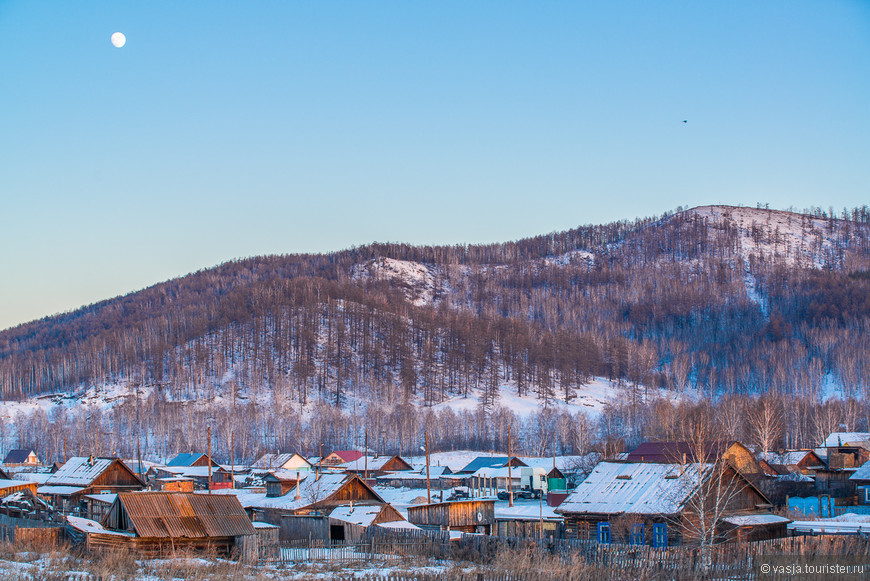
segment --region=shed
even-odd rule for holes
[[[401,522],[406,521],[398,511],[389,504],[379,505],[358,505],[351,504],[335,507],[329,515],[330,541],[356,541],[360,539],[366,529],[370,526],[393,522]]]
[[[473,533],[479,533],[490,534],[495,520],[494,513],[495,500],[472,499],[447,502],[443,502],[412,506],[408,507],[408,521],[424,529],[451,530]]]
[[[89,539],[89,548],[104,547],[120,548],[126,547],[146,556],[167,555],[178,549],[214,550],[223,555],[230,555],[243,536],[249,538],[244,541],[248,546],[257,533],[237,498],[233,495],[173,493],[169,492],[135,492],[119,494],[100,525],[111,531],[133,533],[132,537],[116,537],[108,539]]]

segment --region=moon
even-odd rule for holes
[[[126,42],[126,38],[124,34],[120,32],[116,32],[111,35],[111,42],[114,47],[119,48],[124,46]]]

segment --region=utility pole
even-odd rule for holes
[[[212,456],[211,428],[212,426],[208,426],[207,432],[208,438],[208,491],[210,495],[212,491],[212,464],[211,460]]]
[[[368,461],[368,453],[367,432],[367,428],[365,428],[364,437],[364,478],[367,484],[368,476],[368,471],[367,467]]]
[[[231,475],[231,488],[233,489],[235,488],[234,473],[234,431],[231,431],[230,453]]]
[[[512,426],[513,425],[509,424],[508,435],[508,480],[509,502],[509,508],[514,506],[513,498],[512,483],[512,449],[511,442],[512,430]]]
[[[430,472],[430,466],[428,438],[428,431],[424,429],[424,439],[426,455],[426,469],[427,491],[427,503],[431,504]]]

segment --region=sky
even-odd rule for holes
[[[0,0],[0,329],[126,293],[235,258],[269,254],[334,251],[375,241],[423,244],[497,242],[705,204],[768,205],[775,208],[852,207],[870,202],[870,2],[855,0],[775,0],[511,2],[501,1],[378,2],[208,1],[88,2]],[[109,38],[116,30],[126,34],[126,46],[115,49]]]

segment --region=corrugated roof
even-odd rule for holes
[[[101,458],[73,457],[68,460],[60,469],[49,477],[44,483],[49,486],[61,485],[72,486],[81,486],[86,487],[91,485],[116,459],[112,458]]]
[[[555,511],[561,513],[613,514],[677,514],[697,488],[700,473],[712,470],[712,464],[695,464],[679,465],[673,464],[601,462]]]
[[[135,530],[140,537],[157,538],[192,538],[237,536],[256,534],[244,510],[236,497],[232,495],[215,495],[166,492],[136,492],[134,493],[119,493],[118,498]]]

